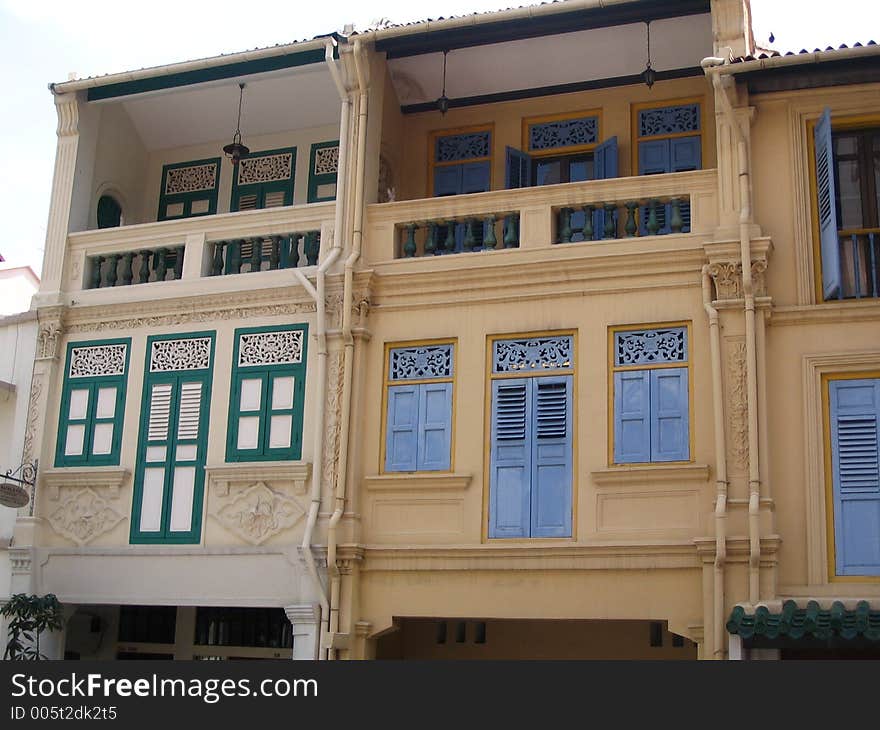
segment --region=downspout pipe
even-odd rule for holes
[[[321,606],[321,622],[329,613],[329,597],[318,572],[312,548],[312,540],[320,509],[322,484],[326,397],[326,380],[328,353],[326,333],[326,306],[325,287],[326,273],[342,253],[342,229],[344,196],[337,195],[332,247],[318,267],[316,274],[316,286],[312,285],[302,271],[296,268],[291,269],[295,277],[316,303],[317,364],[315,377],[319,390],[313,427],[314,441],[309,510],[300,550],[313,583]],[[351,106],[350,98],[341,80],[334,56],[335,41],[329,38],[325,48],[325,58],[341,99],[339,156],[337,170],[337,193],[345,188],[345,161],[347,157]],[[318,660],[326,658],[321,649],[318,653]]]
[[[713,306],[709,266],[705,264],[702,268],[702,284],[703,304],[709,323],[714,421],[716,478],[715,530],[716,543],[713,582],[714,599],[713,622],[713,655],[715,659],[724,659],[724,578],[726,559],[726,533],[728,486],[726,454],[725,420],[722,381],[720,334],[718,310]]]
[[[708,57],[701,62],[704,72],[711,78],[716,98],[720,102],[723,112],[736,136],[737,144],[737,158],[740,199],[739,232],[745,321],[748,443],[749,493],[748,519],[749,531],[749,600],[754,606],[760,599],[760,489],[757,375],[755,298],[751,267],[751,256],[750,247],[752,216],[751,205],[752,195],[747,146],[745,133],[736,116],[717,70],[726,62],[718,57]]]
[[[341,588],[341,576],[336,563],[336,556],[338,543],[337,530],[345,510],[347,471],[350,430],[354,349],[354,338],[352,332],[352,299],[354,267],[361,256],[363,219],[364,175],[366,156],[367,116],[368,93],[363,57],[363,46],[361,40],[355,40],[353,54],[358,86],[357,159],[353,208],[352,250],[344,264],[344,276],[342,330],[344,349],[343,372],[342,409],[340,424],[340,451],[333,513],[328,524],[328,569],[331,577],[330,602],[327,630],[331,637],[338,632]],[[336,649],[329,649],[328,659],[336,659]]]

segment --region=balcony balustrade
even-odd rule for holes
[[[236,274],[264,272],[256,287],[272,287],[288,281],[283,274],[284,269],[315,266],[321,258],[322,246],[331,244],[335,202],[247,211],[79,232],[69,234],[64,290],[79,293],[78,301],[90,301],[94,296],[105,301],[113,289],[126,286],[126,299],[139,297],[138,290],[146,297],[183,295],[182,287],[197,291],[218,291],[224,288],[252,288],[255,280],[247,276],[249,283],[237,283]]]
[[[843,299],[880,297],[880,227],[870,229],[839,230],[841,270],[841,284],[839,298]]]
[[[707,234],[717,226],[717,173],[714,169],[697,171],[573,183],[369,205],[366,259],[369,263],[482,252],[503,256],[505,250],[550,248],[555,245],[575,243],[613,245],[615,241],[665,235]]]

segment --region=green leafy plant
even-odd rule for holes
[[[41,660],[46,658],[40,651],[40,636],[42,632],[61,629],[63,625],[62,607],[54,593],[42,596],[20,593],[12,596],[0,610],[0,615],[10,618],[8,626],[8,639],[3,659],[12,660]]]

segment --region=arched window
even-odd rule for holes
[[[121,223],[122,213],[122,209],[118,201],[113,197],[109,195],[102,195],[99,199],[97,206],[97,224],[99,229],[114,227],[118,227]]]

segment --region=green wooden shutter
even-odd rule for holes
[[[296,164],[296,148],[292,147],[251,153],[242,158],[234,169],[230,211],[239,211],[292,205]]]
[[[338,170],[339,140],[325,142],[312,144],[310,153],[308,193],[307,202],[311,203],[336,200],[336,186]]]
[[[218,157],[166,165],[163,168],[157,221],[176,219],[204,215],[214,215],[217,211],[217,196],[222,161]]]

